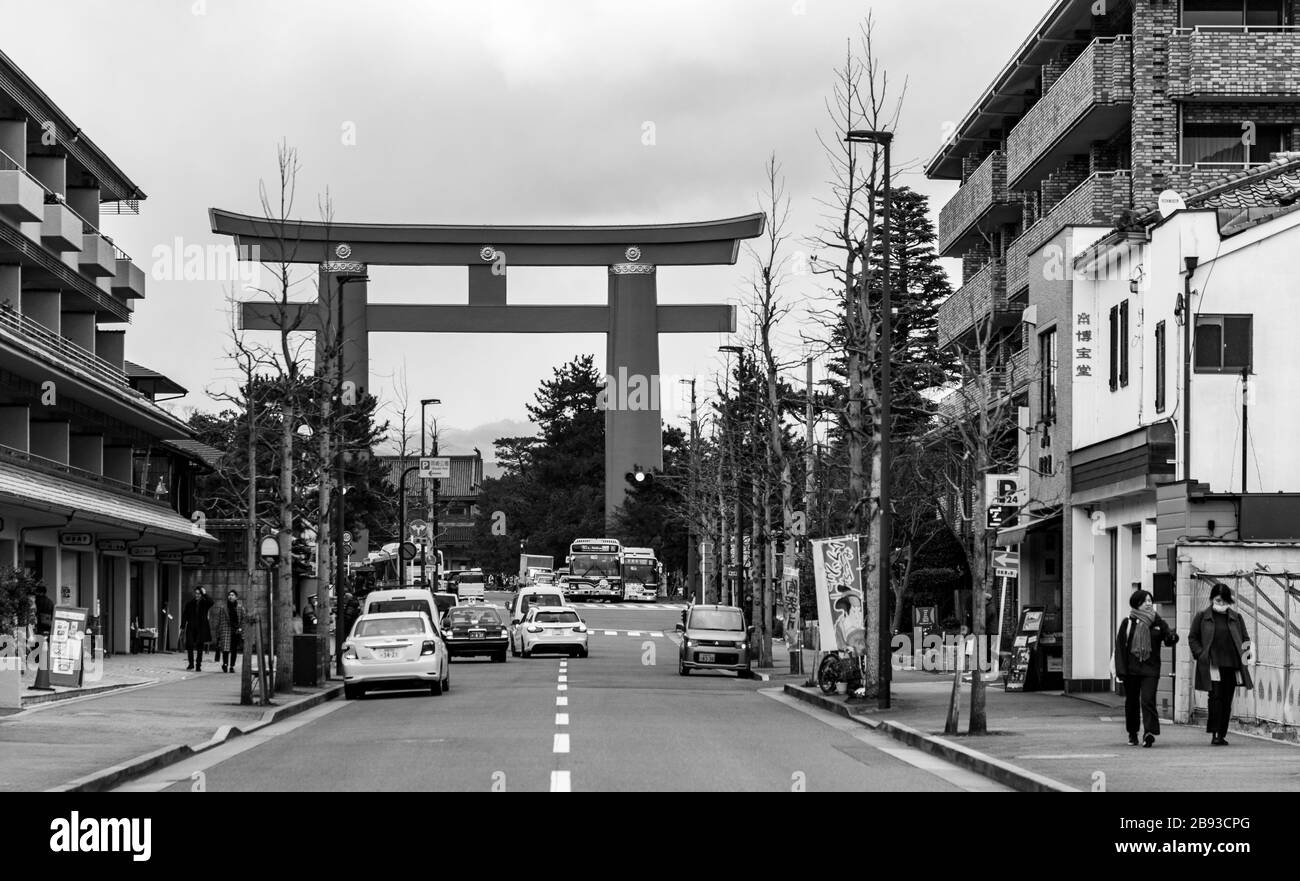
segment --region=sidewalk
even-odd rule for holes
[[[932,746],[955,745],[1086,792],[1101,784],[1106,791],[1300,791],[1300,746],[1229,732],[1230,747],[1211,748],[1203,726],[1175,725],[1163,719],[1161,735],[1152,749],[1128,746],[1123,709],[1114,696],[1089,695],[1087,700],[1052,692],[1005,692],[999,679],[985,690],[989,735],[944,737],[943,730],[952,684],[951,675],[895,670],[891,688],[891,710],[879,711],[873,701],[851,706],[854,717],[874,726],[884,722],[898,722],[923,734]],[[819,689],[787,683],[786,692],[813,702],[829,701],[844,707],[844,696],[823,696]],[[962,683],[960,731],[968,730],[970,684]],[[901,732],[886,728],[890,734],[900,738]]]
[[[22,674],[22,710],[36,705],[145,684],[173,681],[192,675],[185,672],[185,653],[158,653],[153,654],[117,655],[100,658],[96,663],[97,669],[87,667],[81,688],[55,686],[51,692],[28,690],[35,682],[37,671],[35,666],[28,666]],[[0,710],[0,714],[14,714],[16,709]]]
[[[223,725],[246,728],[261,721],[267,712],[329,692],[329,688],[297,689],[291,694],[277,694],[271,707],[239,705],[240,679],[238,673],[221,673],[220,665],[206,666],[202,673],[187,672],[185,653],[112,657],[105,665],[104,679],[86,686],[119,685],[125,688],[101,694],[27,706],[17,714],[0,716],[0,791],[37,791],[55,787],[170,746],[194,746],[210,740]],[[327,684],[338,690],[337,681]]]

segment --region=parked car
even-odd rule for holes
[[[589,657],[588,629],[575,608],[568,606],[533,606],[519,628],[521,645],[520,653],[526,658],[537,652],[570,654],[582,658]]]
[[[493,662],[506,662],[508,641],[508,629],[501,610],[494,606],[479,604],[457,606],[449,610],[442,623],[442,629],[450,657],[463,656],[490,656]]]
[[[679,675],[686,676],[694,669],[732,670],[742,677],[750,675],[752,629],[746,626],[743,611],[737,607],[698,604],[691,607],[685,615],[685,622],[676,624],[676,630],[683,635],[679,651]]]
[[[447,647],[436,626],[426,615],[412,611],[363,614],[357,621],[343,649],[344,692],[348,699],[362,698],[369,689],[376,687],[426,688],[436,697],[450,688]]]

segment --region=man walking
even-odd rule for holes
[[[187,651],[187,670],[201,671],[204,647],[213,638],[208,618],[212,603],[201,588],[194,587],[193,598],[186,603],[182,611],[181,628],[185,636]]]

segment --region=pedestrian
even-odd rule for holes
[[[185,636],[187,652],[187,669],[200,672],[206,644],[211,640],[211,631],[208,615],[212,602],[201,587],[194,587],[192,600],[187,601],[182,611],[181,628]]]
[[[218,609],[217,605],[214,600],[207,595],[206,588],[201,588],[204,596],[207,602],[209,631],[209,642],[207,647],[213,651],[214,655],[213,659],[214,663],[221,661],[221,654],[219,646],[215,639],[218,627],[218,623],[217,619]]]
[[[303,635],[316,634],[318,625],[318,616],[316,606],[315,595],[307,598],[307,601],[301,613],[302,621],[302,631]]]
[[[1138,746],[1139,721],[1144,732],[1142,747],[1150,748],[1161,731],[1156,706],[1156,695],[1161,669],[1160,646],[1176,646],[1180,636],[1155,612],[1152,593],[1139,589],[1130,596],[1131,611],[1118,630],[1114,649],[1115,673],[1123,681],[1125,692],[1125,719],[1130,745]]]
[[[35,628],[35,635],[49,637],[51,633],[55,603],[47,596],[47,589],[43,584],[39,584],[34,588],[36,613]]]
[[[1208,692],[1208,709],[1207,732],[1212,735],[1211,746],[1229,745],[1226,736],[1231,716],[1232,703],[1236,687],[1254,688],[1249,668],[1253,660],[1251,644],[1244,620],[1236,610],[1232,590],[1226,584],[1215,583],[1210,592],[1210,606],[1198,612],[1190,624],[1189,645],[1196,660],[1195,690]]]
[[[343,598],[342,619],[341,623],[342,629],[338,638],[345,639],[350,635],[352,627],[360,614],[360,603],[351,592],[345,592]]]
[[[243,606],[239,601],[237,591],[232,589],[228,593],[226,602],[217,608],[217,622],[216,643],[221,654],[222,672],[233,671],[240,647],[243,623],[245,614]]]

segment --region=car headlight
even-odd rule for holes
[[[684,639],[684,646],[687,648],[691,648],[696,644],[690,639]]]

